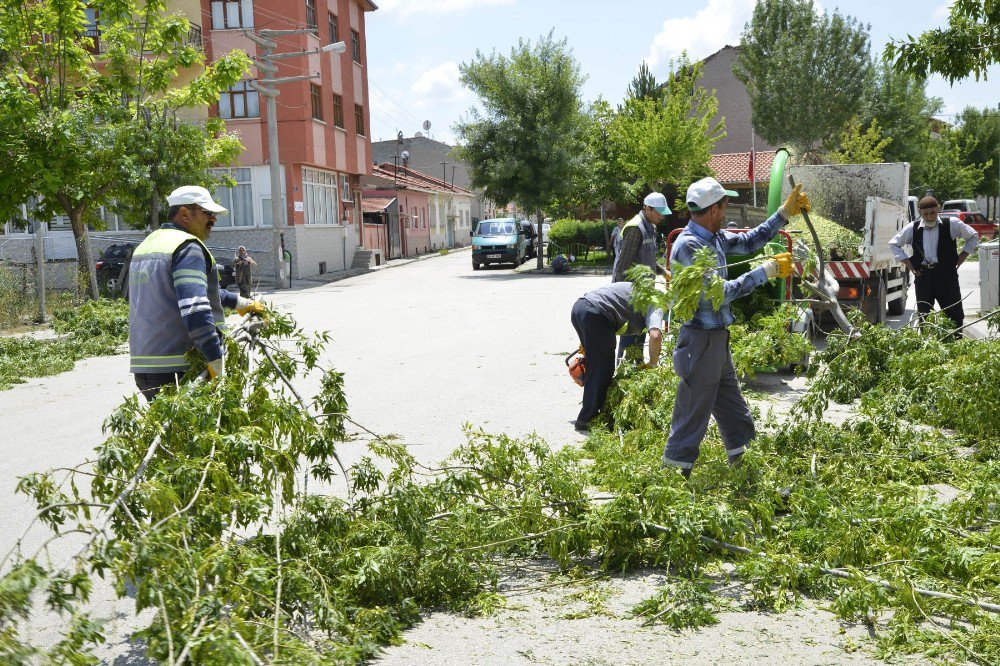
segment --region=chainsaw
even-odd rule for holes
[[[577,385],[584,386],[586,371],[584,348],[581,344],[577,351],[568,355],[565,360],[570,376]]]

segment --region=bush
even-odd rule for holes
[[[33,301],[31,295],[27,293],[15,274],[3,266],[0,266],[0,329],[15,326],[21,323],[23,317],[29,311]]]
[[[549,242],[558,246],[568,246],[572,244],[579,244],[591,247],[599,247],[603,248],[605,244],[604,225],[601,221],[584,221],[566,218],[558,220],[553,223],[549,232]],[[608,223],[609,235],[612,224]]]

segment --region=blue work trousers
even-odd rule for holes
[[[599,413],[603,405],[614,374],[615,364],[615,335],[612,322],[593,305],[582,298],[576,301],[571,312],[571,320],[584,349],[586,368],[584,380],[583,403],[576,422],[578,427],[589,426],[589,422]]]
[[[680,379],[672,414],[671,429],[662,459],[663,464],[690,470],[699,456],[701,443],[706,433],[710,417],[714,416],[726,449],[731,461],[743,453],[746,446],[755,436],[755,428],[749,408],[742,395],[729,348],[729,329],[702,330],[685,325],[681,327],[673,354],[674,369]]]

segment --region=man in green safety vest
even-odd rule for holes
[[[177,383],[190,366],[185,356],[189,348],[196,347],[204,356],[212,379],[225,376],[223,337],[225,326],[224,306],[236,309],[240,315],[264,312],[263,304],[220,288],[215,259],[205,244],[218,215],[229,212],[213,200],[207,189],[196,186],[183,186],[168,195],[168,222],[152,232],[133,252],[129,274],[130,368],[138,388],[147,400],[154,399],[164,385]]]

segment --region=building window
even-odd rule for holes
[[[306,24],[310,29],[318,32],[316,5],[316,0],[305,0],[306,12]]]
[[[352,195],[349,179],[347,175],[342,174],[340,177],[341,201],[351,203],[354,201]]]
[[[214,196],[215,201],[228,210],[230,214],[218,216],[215,227],[255,227],[253,209],[253,190],[251,180],[251,168],[233,168],[222,170],[212,170],[215,175],[227,175],[237,183],[232,187],[219,186],[215,189]]]
[[[328,16],[329,43],[335,43],[339,41],[339,33],[337,16],[331,13]]]
[[[338,209],[337,174],[332,172],[303,167],[303,195],[306,224],[338,224]]]
[[[362,136],[366,135],[364,121],[364,109],[362,105],[355,104],[355,126],[357,134]]]
[[[342,95],[334,94],[333,97],[333,122],[334,126],[344,129],[345,127],[344,120],[343,99]]]
[[[219,30],[223,29],[246,28],[254,27],[253,12],[253,0],[212,0],[211,9],[213,28]]]
[[[315,84],[310,84],[312,118],[323,121],[322,103],[321,92],[321,87]]]
[[[255,118],[260,117],[259,94],[251,85],[249,81],[242,81],[237,83],[230,89],[222,93],[219,100],[219,116],[224,119],[245,118]]]
[[[351,42],[352,54],[354,62],[361,63],[361,54],[360,37],[358,32],[352,29],[351,34]]]

